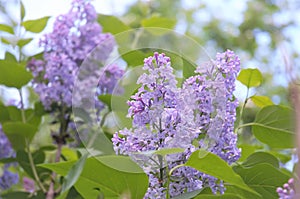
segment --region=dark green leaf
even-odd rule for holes
[[[261,72],[257,69],[242,69],[237,78],[237,80],[238,80],[248,88],[253,87],[257,87],[261,85],[263,79],[262,76]]]
[[[111,101],[112,95],[110,94],[106,94],[102,95],[99,95],[98,98],[99,100],[106,104],[109,108],[111,111]]]
[[[113,34],[116,34],[125,31],[129,30],[130,28],[126,25],[120,20],[117,17],[113,16],[99,14],[98,17],[97,21],[102,25],[104,33],[105,32],[109,32]]]
[[[23,150],[18,150],[16,154],[16,158],[19,164],[30,177],[34,178],[34,176],[29,160],[28,153]],[[35,165],[43,163],[45,160],[45,153],[42,151],[38,150],[33,153],[32,154],[33,161]],[[48,176],[44,174],[48,173],[49,175],[50,171],[48,169],[42,168],[36,168],[38,176],[43,179],[44,179],[48,177]]]
[[[14,31],[12,27],[8,25],[4,24],[0,24],[0,31],[2,31],[12,34],[14,34]]]
[[[38,33],[42,31],[45,27],[47,24],[49,17],[44,17],[42,18],[41,18],[33,20],[29,20],[22,23],[22,24],[26,30],[31,32]]]
[[[240,166],[235,167],[235,171],[240,175],[248,186],[252,188],[260,194],[263,198],[274,199],[278,199],[278,195],[276,191],[276,187],[281,187],[283,184],[287,182],[290,177],[276,168],[269,164],[263,163],[261,163],[249,168],[244,168]]]
[[[247,160],[243,162],[242,166],[247,167],[251,167],[257,164],[262,163],[266,163],[271,165],[275,167],[275,168],[279,168],[279,162],[277,158],[269,153],[265,152],[257,152],[252,154],[246,159]]]
[[[0,105],[0,123],[4,123],[5,121],[9,121],[10,119],[9,111],[7,109],[4,105]]]
[[[69,171],[67,175],[65,176],[64,183],[62,185],[62,190],[61,192],[63,193],[72,187],[77,181],[84,167],[85,162],[88,156],[88,153],[87,153],[81,157],[72,167]]]
[[[236,174],[228,164],[222,159],[218,156],[214,154],[204,150],[201,149],[194,152],[193,152],[186,164],[184,165],[192,167],[202,172],[213,176],[226,182],[236,186],[240,188],[255,194],[255,192],[246,185],[240,176]]]
[[[0,78],[0,84],[3,84],[8,87],[14,87],[19,89],[23,86],[27,84],[32,78],[32,74],[25,69],[24,65],[19,64],[17,63],[4,60],[0,60],[0,71],[1,69]]]
[[[294,133],[293,114],[292,110],[286,107],[281,106],[277,105],[273,105],[271,106],[267,106],[260,110],[257,114],[254,122],[252,126],[252,131],[256,138],[263,143],[267,144],[271,147],[278,148],[294,148]]]
[[[253,153],[257,150],[262,148],[262,146],[252,145],[246,144],[242,144],[237,147],[241,149],[241,156],[239,160],[237,160],[242,162],[244,161]]]
[[[253,103],[257,106],[262,108],[263,107],[270,105],[274,105],[274,104],[269,97],[265,96],[253,96],[250,98]]]
[[[96,198],[99,194],[99,190],[103,193],[105,198],[121,198],[126,195],[128,198],[137,199],[143,198],[144,194],[145,194],[148,187],[148,180],[147,175],[143,173],[142,169],[133,162],[129,157],[115,156],[103,156],[96,158],[88,158],[81,174],[75,186],[76,190],[81,194],[83,198]],[[48,164],[44,164],[40,166],[50,169],[61,175],[67,175],[68,172],[76,162],[62,162],[64,163]]]

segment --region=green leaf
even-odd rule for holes
[[[109,108],[110,111],[111,109],[111,103],[112,95],[110,94],[102,94],[104,95],[99,95],[98,98],[99,100],[106,104]]]
[[[142,20],[141,24],[142,24],[143,27],[155,27],[171,29],[175,27],[176,24],[176,20],[174,19],[162,17],[154,16],[153,16],[150,18]]]
[[[10,119],[9,113],[7,109],[4,105],[0,105],[0,123],[4,123],[5,121],[9,121]]]
[[[274,104],[269,97],[265,96],[253,96],[250,98],[253,103],[257,106],[261,108],[269,105],[274,105]]]
[[[45,198],[45,194],[43,192],[39,191],[33,195],[32,193],[25,192],[19,191],[15,191],[17,192],[10,192],[2,194],[0,192],[0,197],[1,195],[2,199],[28,199],[26,198],[31,199],[43,199]]]
[[[67,175],[65,176],[64,181],[62,185],[62,189],[61,193],[63,193],[72,187],[77,181],[82,171],[86,160],[88,156],[88,153],[87,153],[81,157],[72,167],[69,171]]]
[[[248,186],[252,188],[260,194],[263,198],[274,199],[278,199],[278,195],[276,191],[276,187],[281,187],[283,184],[287,182],[290,177],[276,168],[269,164],[265,163],[261,163],[249,168],[244,168],[241,166],[235,167],[235,171],[240,175]]]
[[[81,174],[78,180],[74,186],[78,192],[84,198],[95,198],[99,195],[99,191],[104,194],[104,198],[120,198],[125,195],[129,198],[136,199],[144,198],[143,197],[147,190],[148,186],[148,178],[147,176],[138,165],[135,164],[129,157],[119,156],[102,156],[96,158],[92,157],[87,159]],[[76,162],[66,162],[51,164],[44,164],[39,166],[50,169],[57,173],[61,175],[67,175],[68,172]]]
[[[17,63],[4,60],[0,60],[0,71],[1,69],[0,78],[0,84],[2,84],[8,87],[14,87],[19,89],[23,86],[27,84],[32,78],[32,74],[25,69],[24,65],[19,64]]]
[[[5,53],[5,60],[12,62],[17,62],[16,57],[12,54],[7,51]]]
[[[49,18],[51,18],[47,16],[45,17],[33,20],[29,20],[22,23],[22,24],[26,30],[34,33],[38,33],[42,31],[45,27],[47,24]]]
[[[12,34],[14,34],[14,31],[12,27],[8,25],[4,24],[0,24],[0,31],[2,31]]]
[[[166,155],[172,154],[181,153],[185,151],[185,149],[181,148],[163,148],[165,149],[160,149],[154,152],[153,154],[165,156]]]
[[[37,127],[26,123],[18,122],[7,122],[2,125],[2,127],[5,134],[6,134],[12,145],[12,146],[15,150],[24,149],[26,145],[26,140],[31,141],[38,129]]]
[[[194,75],[195,75],[196,65],[192,63],[191,63],[185,59],[183,59],[183,77],[186,79]]]
[[[275,167],[275,168],[279,168],[279,162],[277,158],[269,153],[265,152],[258,152],[251,154],[246,160],[246,161],[242,163],[242,166],[247,167],[251,167],[257,164],[264,163],[270,164],[271,165]]]
[[[239,160],[237,161],[241,162],[245,161],[250,155],[256,151],[256,150],[264,148],[261,146],[255,145],[241,144],[237,147],[241,149],[241,156]]]
[[[233,194],[240,197],[240,198],[245,199],[253,199],[251,198],[259,199],[263,199],[263,197],[261,196],[256,195],[258,194],[254,194],[250,192],[244,190],[232,185],[226,185],[226,189],[225,193],[228,194]]]
[[[102,25],[103,29],[104,32],[108,32],[114,34],[116,34],[125,31],[129,30],[130,28],[126,25],[120,20],[117,17],[113,16],[112,16],[100,14],[99,13],[97,21]]]
[[[263,79],[262,76],[261,72],[257,69],[242,69],[237,78],[237,80],[238,80],[248,88],[253,87],[257,87],[261,85]]]
[[[144,59],[148,57],[149,55],[149,53],[147,54],[139,50],[134,50],[132,51],[131,51],[122,55],[122,58],[126,61],[129,66],[143,66]]]
[[[16,153],[16,159],[18,163],[22,168],[30,177],[34,179],[34,175],[31,167],[28,155],[28,153],[23,150],[18,150]],[[45,160],[45,153],[42,151],[39,150],[32,153],[32,155],[33,161],[35,165],[43,163]],[[44,179],[48,178],[48,176],[44,174],[50,174],[50,172],[48,169],[42,168],[36,168],[38,176],[42,179]]]
[[[236,174],[228,164],[222,159],[218,156],[202,149],[201,149],[192,153],[192,154],[189,159],[186,163],[185,166],[189,166],[194,168],[201,172],[211,175],[226,182],[236,186],[240,188],[255,194],[255,192],[246,185],[240,176]]]
[[[18,40],[17,45],[21,48],[29,43],[34,39],[32,38],[28,38],[26,39],[22,39]]]
[[[24,2],[20,1],[20,8],[21,20],[23,20],[25,16],[25,12],[26,14],[25,9],[25,8],[23,3]]]
[[[252,127],[252,131],[256,138],[260,141],[274,148],[294,148],[294,126],[293,121],[294,121],[292,109],[278,105],[273,105],[271,106],[267,106],[261,109],[257,114],[254,123],[251,123]]]

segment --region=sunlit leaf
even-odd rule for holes
[[[50,17],[47,16],[45,17],[33,20],[24,21],[22,24],[26,30],[34,33],[38,33],[40,32],[46,27],[48,20]]]
[[[257,87],[261,85],[263,79],[262,76],[261,72],[257,69],[242,69],[237,78],[237,80],[238,80],[248,88],[253,87]]]

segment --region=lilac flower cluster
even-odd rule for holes
[[[294,179],[292,178],[288,180],[288,183],[285,183],[283,186],[283,188],[279,187],[276,189],[278,190],[276,190],[279,196],[279,199],[293,199],[295,195],[295,188]]]
[[[13,185],[18,183],[19,179],[19,175],[10,171],[9,170],[9,166],[10,168],[11,164],[5,164],[1,170],[3,170],[3,172],[0,176],[0,190],[4,190],[8,189]],[[5,158],[13,157],[15,155],[14,151],[11,146],[11,144],[6,136],[2,130],[2,126],[0,124],[0,159]]]
[[[73,0],[71,9],[67,14],[58,16],[55,21],[53,31],[42,39],[40,43],[44,50],[44,60],[37,60],[33,59],[28,65],[29,70],[32,71],[34,78],[33,84],[37,93],[46,109],[51,110],[53,105],[70,107],[72,103],[72,92],[74,85],[74,81],[78,74],[79,67],[85,58],[96,46],[99,50],[96,58],[103,63],[104,63],[112,51],[115,44],[114,37],[110,34],[103,34],[101,26],[96,22],[97,14],[94,8],[89,1],[81,0]]]
[[[124,129],[114,134],[112,139],[116,153],[128,155],[143,167],[144,171],[148,174],[150,181],[148,190],[144,198],[165,198],[168,190],[171,197],[187,192],[193,191],[205,187],[210,187],[214,193],[218,192],[223,193],[225,189],[223,183],[212,176],[207,175],[189,167],[181,167],[173,171],[171,177],[167,178],[167,171],[181,164],[185,163],[193,151],[203,148],[216,154],[226,161],[230,164],[236,161],[240,156],[240,152],[236,145],[237,137],[233,130],[236,117],[236,108],[238,104],[232,93],[235,89],[234,82],[240,69],[240,62],[238,57],[231,51],[227,50],[225,53],[217,54],[216,60],[212,60],[208,67],[203,70],[203,67],[199,66],[196,71],[196,75],[189,78],[184,82],[182,88],[177,88],[177,82],[172,70],[170,59],[163,54],[155,53],[153,57],[145,58],[143,69],[148,71],[139,78],[137,83],[142,85],[136,94],[132,96],[128,104],[129,105],[128,116],[133,119],[132,125],[132,129]],[[146,152],[167,148],[185,148],[184,153],[169,155],[163,160],[162,156],[148,156]],[[167,182],[169,178],[171,182]]]

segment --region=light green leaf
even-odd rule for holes
[[[32,38],[28,38],[26,39],[22,39],[18,40],[17,45],[21,48],[29,43],[34,39]]]
[[[119,156],[103,156],[95,158],[89,158],[87,159],[81,174],[78,180],[74,186],[78,192],[85,198],[97,198],[98,194],[102,192],[105,198],[120,198],[125,195],[133,199],[139,199],[143,197],[148,187],[148,178],[147,176],[138,165],[135,164],[129,157]],[[61,175],[67,175],[68,172],[76,162],[72,162],[67,162],[51,164],[44,164],[39,166],[50,169]]]
[[[33,20],[29,20],[22,23],[22,24],[26,30],[34,33],[38,33],[40,32],[46,27],[48,20],[50,17],[47,16],[45,17]]]
[[[218,156],[202,149],[201,149],[192,153],[192,154],[189,159],[186,163],[185,166],[189,166],[209,175],[211,175],[226,182],[236,186],[249,192],[256,194],[256,192],[254,191],[246,185],[240,176],[236,174],[228,164],[222,159]]]
[[[275,168],[279,168],[279,162],[277,158],[269,153],[265,152],[258,152],[251,154],[242,164],[242,166],[247,167],[251,167],[257,165],[255,164],[265,163],[269,164],[275,167]]]
[[[25,66],[17,63],[4,60],[0,60],[0,72],[1,70],[0,77],[0,84],[2,84],[8,87],[14,87],[19,89],[23,86],[27,84],[32,78],[32,74],[25,69]]]
[[[185,149],[181,148],[163,148],[165,149],[160,149],[154,152],[153,154],[165,156],[166,155],[172,154],[181,153],[185,151]]]
[[[5,53],[5,60],[12,62],[17,62],[16,57],[12,54],[7,51]]]
[[[67,175],[65,176],[64,181],[62,185],[62,189],[61,193],[63,193],[71,188],[77,181],[80,175],[81,174],[84,167],[85,162],[88,156],[88,153],[87,153],[81,157],[72,167],[69,171]]]
[[[25,12],[26,14],[25,9],[25,8],[23,3],[24,2],[20,1],[20,8],[21,20],[23,20],[25,16]]]
[[[239,160],[237,161],[241,162],[245,161],[249,156],[257,150],[264,148],[262,146],[254,145],[245,144],[241,144],[237,147],[241,149],[241,156]]]
[[[290,177],[276,168],[269,164],[265,163],[261,163],[249,168],[244,168],[240,166],[235,167],[235,171],[240,175],[248,186],[252,188],[257,192],[264,198],[273,199],[278,199],[278,195],[276,191],[276,187],[281,187],[283,184],[287,182]]]
[[[262,76],[261,72],[257,69],[242,69],[237,78],[237,80],[238,80],[248,88],[253,87],[257,87],[261,85],[263,79]]]
[[[261,108],[269,105],[274,105],[274,104],[270,98],[266,96],[253,96],[250,98],[253,103],[257,106]]]
[[[294,148],[294,140],[295,136],[294,134],[293,113],[291,109],[278,105],[273,105],[271,106],[267,106],[261,109],[257,114],[254,123],[251,123],[252,127],[252,131],[256,138],[263,143],[267,144],[271,147],[278,148]]]
[[[155,27],[171,29],[175,27],[176,23],[176,20],[174,19],[162,17],[154,16],[153,16],[150,18],[142,20],[142,22],[141,22],[143,27]]]
[[[38,129],[37,127],[26,123],[18,122],[7,122],[2,125],[2,127],[4,132],[7,136],[11,143],[13,148],[16,150],[20,149],[24,149],[26,145],[26,140],[31,141]]]
[[[0,24],[0,31],[2,31],[12,34],[14,34],[14,31],[12,27],[8,25],[4,24]]]
[[[100,14],[99,13],[97,21],[102,25],[103,29],[104,32],[108,32],[114,34],[116,34],[125,31],[129,30],[130,28],[126,25],[120,20],[117,17],[113,16],[112,16]]]

